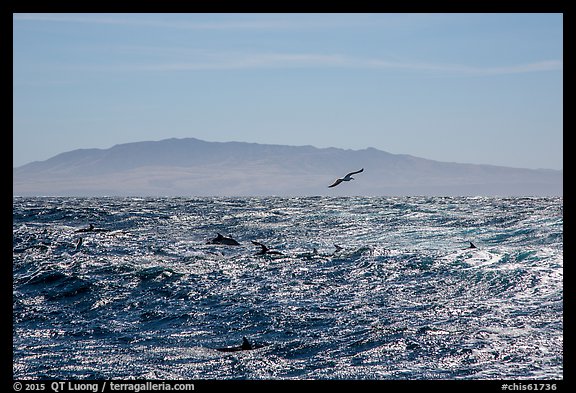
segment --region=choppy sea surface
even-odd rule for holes
[[[13,379],[402,379],[563,379],[563,198],[423,197],[189,198],[13,198]],[[239,346],[245,336],[257,349],[223,353],[215,348]],[[219,233],[237,240],[240,246],[206,244]],[[253,240],[283,254],[257,255],[261,248]],[[79,232],[92,224],[96,230]]]

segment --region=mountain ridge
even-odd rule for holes
[[[106,149],[78,149],[61,153],[44,161],[36,161],[13,169],[13,195],[110,196],[255,196],[267,195],[290,196],[313,195],[450,195],[555,196],[562,195],[562,170],[515,168],[485,164],[471,164],[436,161],[405,154],[394,154],[371,147],[359,150],[334,148],[319,148],[309,145],[297,146],[236,142],[209,142],[194,138],[170,138],[157,141],[146,141],[118,144]],[[327,186],[336,178],[364,166],[365,172],[356,176],[356,180],[328,190]]]

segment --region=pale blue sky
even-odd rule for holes
[[[120,143],[190,137],[211,141],[234,141],[358,149],[371,147],[397,154],[408,154],[442,161],[501,165],[514,167],[563,169],[563,14],[279,14],[13,14],[13,166],[18,166],[78,148],[107,148]]]

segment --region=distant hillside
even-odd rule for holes
[[[87,196],[300,196],[313,195],[424,195],[562,196],[562,171],[522,169],[498,166],[452,163],[424,159],[408,155],[389,153],[372,148],[356,150],[302,146],[269,145],[238,142],[208,142],[192,138],[172,139],[157,141],[139,142],[116,145],[108,149],[81,149],[63,153],[41,162],[33,162],[13,169],[13,195],[30,196],[40,195]],[[326,187],[337,178],[360,168],[366,169],[351,181],[332,188]]]

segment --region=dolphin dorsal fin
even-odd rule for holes
[[[243,342],[241,348],[245,350],[252,349],[252,346],[246,337],[243,337]]]

